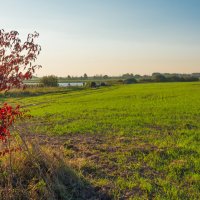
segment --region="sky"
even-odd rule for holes
[[[78,76],[86,73],[89,75],[105,74],[110,75],[120,75],[125,73],[142,74],[150,74],[154,72],[169,73],[185,73],[200,72],[200,0],[33,0],[0,0],[1,9],[0,16],[0,28],[6,31],[17,30],[20,34],[21,39],[25,38],[27,34],[36,31],[41,34],[37,42],[42,46],[42,51],[36,63],[44,66],[37,73],[38,76],[48,75],[53,74],[59,76],[65,76],[69,75]]]

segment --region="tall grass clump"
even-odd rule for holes
[[[21,151],[17,151],[13,153],[8,153],[2,156],[0,162],[0,199],[11,200],[45,199],[51,200],[60,199],[77,199],[84,196],[84,190],[83,186],[86,186],[87,184],[84,180],[71,169],[65,163],[58,154],[58,153],[49,149],[42,148],[34,143],[21,143]]]

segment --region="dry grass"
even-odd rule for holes
[[[61,151],[54,148],[50,148],[46,146],[40,147],[37,142],[32,143],[30,139],[27,143],[21,143],[22,151],[12,153],[8,153],[1,157],[0,168],[0,199],[5,200],[31,200],[40,199],[44,200],[46,199],[51,200],[61,199],[59,200],[72,199],[110,199],[108,198],[99,198],[100,194],[85,180],[71,169],[62,158]],[[15,139],[11,145],[18,145]]]

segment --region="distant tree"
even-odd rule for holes
[[[124,81],[120,79],[121,80],[117,80],[118,85],[119,84],[123,84],[124,82]]]
[[[130,84],[137,83],[137,80],[134,78],[131,78],[124,80],[125,85],[126,84]]]
[[[69,79],[71,79],[71,76],[69,75],[66,77]]]
[[[147,83],[156,82],[151,78],[140,78],[139,82],[142,83]]]
[[[104,75],[103,77],[104,79],[108,79],[110,77],[108,75]]]
[[[154,77],[158,75],[160,75],[162,74],[158,72],[154,72],[153,74],[152,72],[152,77]]]
[[[169,82],[179,82],[184,81],[180,76],[174,75],[170,75],[172,76],[168,76],[167,79]]]
[[[98,79],[103,79],[103,75],[99,74],[101,75],[96,74],[98,75],[94,75],[93,78],[97,80]]]
[[[122,78],[128,79],[129,78],[133,78],[135,76],[131,73],[132,74],[127,73],[125,74],[124,75],[123,73]]]
[[[167,81],[167,80],[165,76],[161,74],[157,74],[153,76],[153,79],[157,82],[163,82]]]
[[[137,74],[133,77],[135,77],[137,79],[141,78],[141,75]]]
[[[192,73],[192,77],[200,78],[200,73]]]
[[[84,73],[84,79],[87,79],[88,77],[86,73]]]
[[[96,88],[97,86],[96,82],[91,82],[90,87],[92,88]]]
[[[189,77],[185,77],[184,79],[186,82],[190,82],[199,81],[199,78],[195,77],[191,77],[193,76]]]
[[[44,85],[44,86],[51,87],[57,87],[58,85],[58,78],[56,76],[52,75],[48,76],[45,76],[41,78],[40,83]]]

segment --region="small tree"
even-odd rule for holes
[[[24,81],[32,78],[32,74],[35,73],[36,69],[42,66],[32,64],[37,58],[41,50],[41,46],[35,43],[35,39],[40,35],[36,32],[32,34],[28,34],[26,41],[22,43],[19,37],[19,33],[16,31],[5,32],[4,30],[0,30],[0,91],[7,91],[13,87],[20,88],[25,86]],[[0,140],[6,140],[10,135],[9,127],[12,125],[15,119],[23,114],[20,110],[19,105],[14,108],[6,103],[0,108]]]
[[[83,75],[84,79],[85,79],[89,78],[88,77],[86,73],[84,73],[84,77]]]
[[[42,77],[40,81],[44,86],[49,87],[57,87],[58,85],[58,78],[56,76],[52,75],[48,76],[46,76]]]

